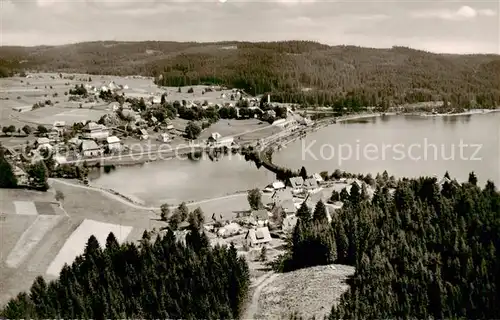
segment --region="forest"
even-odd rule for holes
[[[249,283],[249,272],[245,259],[237,257],[237,250],[233,247],[211,247],[207,237],[192,226],[184,242],[176,240],[174,233],[170,230],[164,235],[153,237],[145,231],[139,245],[131,243],[119,245],[112,232],[107,238],[105,248],[101,248],[97,239],[93,236],[89,239],[83,255],[78,257],[71,266],[65,265],[56,281],[47,282],[40,276],[35,280],[29,292],[23,292],[9,302],[0,312],[0,316],[9,319],[194,319],[231,319],[238,318],[247,295]]]
[[[178,86],[202,84],[220,84],[243,89],[253,95],[272,93],[272,101],[316,105],[327,105],[348,108],[352,105],[373,106],[390,106],[397,104],[444,100],[453,106],[466,108],[477,106],[488,108],[500,105],[500,57],[496,55],[460,55],[438,54],[402,47],[378,49],[349,46],[331,46],[309,41],[289,41],[260,43],[238,42],[204,43],[154,42],[108,42],[81,43],[65,46],[24,48],[20,47],[1,47],[0,58],[11,63],[23,61],[23,69],[36,70],[125,75],[138,74],[155,77],[158,84],[168,86]]]
[[[500,312],[500,195],[490,180],[483,189],[477,186],[477,177],[471,172],[468,182],[460,184],[455,180],[444,180],[440,185],[436,178],[425,177],[395,181],[386,174],[375,177],[376,190],[371,201],[363,187],[353,184],[350,193],[332,194],[332,198],[343,198],[344,206],[333,218],[330,224],[326,218],[324,204],[319,201],[313,213],[304,205],[298,212],[299,220],[289,241],[287,253],[272,263],[276,270],[284,272],[306,267],[335,263],[355,266],[356,272],[348,281],[351,287],[343,295],[339,304],[332,309],[329,319],[495,319]]]

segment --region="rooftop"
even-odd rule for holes
[[[82,151],[91,150],[95,150],[99,149],[99,147],[96,143],[95,141],[91,140],[83,140],[82,143],[81,147]]]

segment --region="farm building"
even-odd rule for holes
[[[83,129],[83,137],[87,139],[105,140],[109,135],[109,131],[107,127],[103,125],[98,124],[94,122],[89,122]]]
[[[262,228],[252,229],[248,230],[248,231],[245,237],[245,240],[248,246],[253,247],[258,246],[262,246],[268,243],[272,240],[269,230],[267,227],[260,227]]]
[[[84,157],[92,157],[99,156],[103,153],[102,152],[101,148],[97,145],[95,141],[91,140],[83,140],[81,146],[81,151]]]
[[[269,215],[267,210],[265,209],[261,209],[259,210],[255,210],[251,212],[250,216],[256,220],[259,225],[263,226],[267,224],[269,219]]]
[[[111,151],[117,151],[121,150],[121,143],[119,138],[115,136],[111,136],[106,139],[106,140],[108,148]]]

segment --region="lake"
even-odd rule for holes
[[[469,172],[474,171],[482,183],[489,179],[500,185],[500,112],[462,116],[429,117],[413,116],[389,116],[355,120],[333,125],[310,134],[301,140],[292,143],[273,156],[273,163],[295,169],[305,166],[309,172],[333,171],[337,168],[352,173],[375,174],[387,170],[389,174],[399,177],[431,176],[436,175],[442,177],[447,169],[451,176],[460,181],[467,179]]]
[[[461,181],[467,179],[469,172],[474,171],[482,184],[489,179],[500,185],[500,112],[486,114],[446,117],[390,116],[369,118],[335,124],[310,134],[303,139],[289,144],[283,149],[273,155],[273,162],[297,170],[305,166],[310,173],[324,171],[332,172],[338,168],[352,173],[375,174],[387,170],[391,175],[412,177],[424,175],[442,177],[447,169],[451,176]],[[94,184],[142,199],[151,205],[212,198],[256,187],[263,188],[274,180],[275,175],[263,168],[257,169],[253,162],[247,162],[238,155],[231,155],[214,162],[207,159],[196,161],[175,159],[149,163],[142,166],[122,167],[108,174],[103,174],[93,180]]]
[[[262,168],[258,171],[254,162],[248,162],[240,155],[229,154],[216,161],[212,161],[205,157],[197,161],[190,160],[174,159],[152,162],[137,166],[121,167],[107,174],[102,172],[98,177],[93,179],[92,183],[98,186],[112,189],[126,195],[141,199],[151,205],[158,206],[164,203],[178,203],[184,201],[200,200],[222,196],[238,191],[251,189],[257,187],[262,188],[275,180],[276,175]]]

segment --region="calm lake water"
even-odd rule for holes
[[[349,172],[366,174],[386,171],[398,177],[405,176],[437,175],[441,177],[447,169],[451,176],[461,181],[467,179],[469,172],[475,171],[481,183],[489,179],[500,185],[500,112],[466,116],[442,117],[392,116],[372,118],[336,124],[310,134],[303,139],[292,143],[273,155],[273,162],[294,169],[305,166],[309,172],[332,171],[338,168]],[[245,190],[255,187],[262,188],[273,181],[275,176],[263,168],[259,169],[252,163],[248,162],[236,155],[213,162],[207,159],[198,161],[184,160],[169,160],[131,167],[120,168],[108,174],[102,174],[94,180],[95,184],[137,197],[153,205],[211,198],[226,195],[239,190]]]
[[[273,162],[291,168],[299,168],[304,165],[311,172],[327,171],[331,172],[338,168],[352,173],[375,174],[385,170],[396,176],[432,176],[436,174],[441,178],[448,169],[451,176],[460,181],[467,179],[469,172],[474,171],[482,183],[489,179],[500,185],[500,111],[495,113],[460,116],[441,117],[395,116],[378,117],[337,124],[313,133],[301,140],[287,145],[284,150],[273,156]]]

